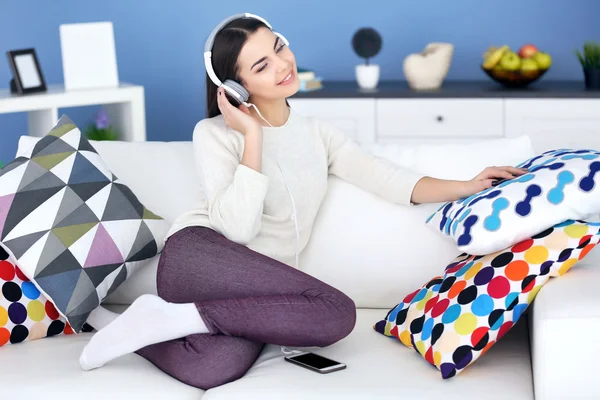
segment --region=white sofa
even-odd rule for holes
[[[540,292],[532,308],[512,330],[487,353],[457,376],[447,380],[415,352],[406,348],[398,341],[375,332],[372,326],[406,295],[440,272],[459,253],[453,245],[424,224],[426,217],[440,205],[434,204],[408,207],[395,205],[331,176],[329,191],[317,218],[312,238],[300,259],[301,269],[341,289],[356,301],[358,317],[355,329],[347,338],[327,348],[311,350],[347,364],[347,369],[327,375],[320,375],[285,362],[278,346],[269,345],[245,377],[206,392],[176,381],[136,354],[124,356],[99,369],[87,372],[80,370],[77,357],[93,333],[46,338],[0,348],[0,399],[7,399],[166,399],[360,399],[557,399],[600,398],[600,389],[595,383],[593,360],[600,347],[594,339],[600,320],[598,308],[600,292],[593,289],[600,274],[594,267],[597,250],[564,277],[551,280]],[[92,142],[114,173],[126,183],[147,207],[170,221],[192,206],[202,193],[196,171],[190,142]],[[527,137],[457,145],[404,147],[375,145],[365,147],[370,151],[433,176],[460,179],[470,178],[487,165],[516,163],[530,156],[532,151]],[[104,302],[105,307],[121,312],[141,293],[155,293],[156,258]],[[36,138],[21,137],[19,152],[31,145]]]

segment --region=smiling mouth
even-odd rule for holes
[[[295,75],[294,70],[291,70],[288,74],[283,80],[278,83],[278,85],[284,85],[291,82],[293,79]]]

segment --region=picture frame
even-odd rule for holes
[[[21,94],[26,94],[47,91],[46,83],[39,62],[36,52],[34,48],[29,48],[25,49],[11,50],[6,52],[8,60],[13,77],[11,81],[11,92]]]

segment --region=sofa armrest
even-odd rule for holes
[[[597,336],[600,331],[600,291],[598,287],[600,280],[600,264],[595,261],[591,264],[584,259],[563,276],[551,279],[539,292],[531,308],[530,327],[531,352],[535,395],[536,400],[581,399],[600,398],[600,388],[597,384],[596,362],[600,353],[600,341]]]

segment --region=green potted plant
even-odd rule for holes
[[[86,135],[89,140],[95,140],[99,141],[104,140],[118,140],[118,134],[116,130],[110,125],[109,119],[107,111],[102,107],[95,115],[94,123],[89,125],[86,131]]]
[[[578,49],[576,50],[576,54],[583,69],[585,80],[585,87],[589,89],[600,89],[600,43],[592,41],[586,41],[583,46],[583,53]]]

